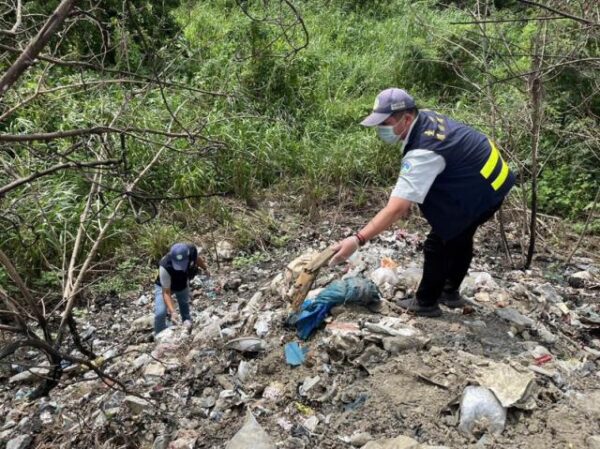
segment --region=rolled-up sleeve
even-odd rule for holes
[[[445,169],[446,165],[444,158],[433,151],[421,149],[412,150],[403,158],[401,171],[395,187],[392,192],[391,196],[405,199],[417,203],[422,204],[436,177]]]

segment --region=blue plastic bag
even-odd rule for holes
[[[290,342],[285,345],[284,350],[287,363],[292,366],[298,366],[304,363],[308,349],[309,348],[301,348],[297,342]]]

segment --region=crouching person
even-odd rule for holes
[[[198,268],[204,270],[206,274],[210,275],[206,262],[199,254],[195,245],[183,243],[176,243],[171,247],[169,252],[159,261],[159,272],[155,284],[155,316],[154,327],[155,335],[167,328],[167,315],[172,323],[176,323],[173,296],[177,299],[182,325],[191,328],[192,322],[190,313],[189,300],[190,296],[189,281],[195,277],[198,272]]]

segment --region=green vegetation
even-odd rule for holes
[[[478,127],[496,140],[520,175],[521,187],[515,196],[531,197],[532,99],[528,85],[536,54],[543,54],[541,78],[544,94],[538,161],[540,211],[582,223],[591,209],[600,177],[598,124],[600,97],[597,93],[599,45],[598,27],[585,27],[575,20],[528,21],[548,12],[511,1],[483,2],[484,10],[473,10],[468,2],[426,0],[294,2],[296,11],[279,2],[194,1],[142,3],[133,10],[123,10],[122,2],[110,1],[94,12],[99,23],[105,23],[104,36],[96,28],[80,23],[49,43],[56,57],[101,65],[103,70],[45,63],[33,65],[3,99],[1,115],[41,88],[45,91],[0,120],[0,134],[53,132],[98,126],[159,130],[156,134],[129,131],[19,144],[1,142],[3,166],[13,168],[0,172],[0,186],[48,167],[57,154],[67,154],[71,160],[121,159],[95,181],[101,186],[92,203],[94,214],[87,221],[82,253],[88,250],[127,186],[143,173],[99,247],[96,259],[109,260],[124,246],[137,248],[142,264],[150,264],[162,255],[173,240],[207,232],[216,224],[227,226],[241,248],[256,248],[258,241],[284,246],[287,237],[263,216],[260,229],[249,225],[221,200],[230,195],[254,204],[265,188],[283,189],[300,196],[299,206],[309,217],[316,208],[335,203],[340,186],[352,187],[357,207],[366,204],[365,187],[392,185],[398,172],[402,149],[387,147],[357,122],[369,111],[376,93],[387,86],[405,87],[421,104]],[[60,170],[17,187],[2,198],[1,247],[28,278],[40,279],[43,272],[61,272],[67,262],[94,177],[101,169]],[[58,2],[24,2],[28,13],[50,14]],[[169,132],[183,135],[168,141],[168,151],[159,152]],[[62,276],[45,274],[43,280],[58,285]],[[13,55],[0,61],[3,73],[14,59]],[[158,161],[146,172],[142,171],[158,153]],[[235,263],[255,262],[252,254]],[[581,10],[573,4],[571,14],[578,15]],[[164,83],[147,82],[161,76]],[[600,229],[596,218],[590,229]]]
[[[241,255],[237,257],[233,260],[233,265],[236,269],[254,266],[262,262],[268,261],[269,257],[265,253],[259,252],[254,252],[256,253],[245,255]]]

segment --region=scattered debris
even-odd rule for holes
[[[435,320],[407,315],[394,305],[397,300],[414,294],[422,274],[417,246],[421,234],[408,238],[389,231],[358,250],[349,265],[312,273],[314,288],[303,302],[294,327],[286,326],[294,283],[319,252],[328,248],[333,239],[330,224],[309,232],[296,243],[315,247],[280,271],[298,247],[273,250],[268,262],[247,266],[231,262],[235,256],[234,246],[222,245],[221,269],[210,278],[200,275],[191,281],[193,328],[175,325],[153,338],[152,291],[134,292],[127,298],[75,316],[83,341],[99,355],[96,365],[124,383],[128,392],[76,363],[65,363],[61,385],[52,391],[52,399],[26,400],[38,381],[50,371],[38,352],[20,348],[14,363],[0,366],[0,413],[0,448],[29,449],[52,441],[66,449],[92,446],[115,437],[114,445],[168,449],[201,447],[256,448],[368,448],[557,447],[597,447],[600,433],[597,386],[600,375],[600,313],[594,263],[576,259],[557,283],[541,269],[502,272],[497,254],[479,254],[461,290],[469,306],[461,310],[444,309],[443,319]],[[297,335],[309,337],[301,345],[294,341]]]

